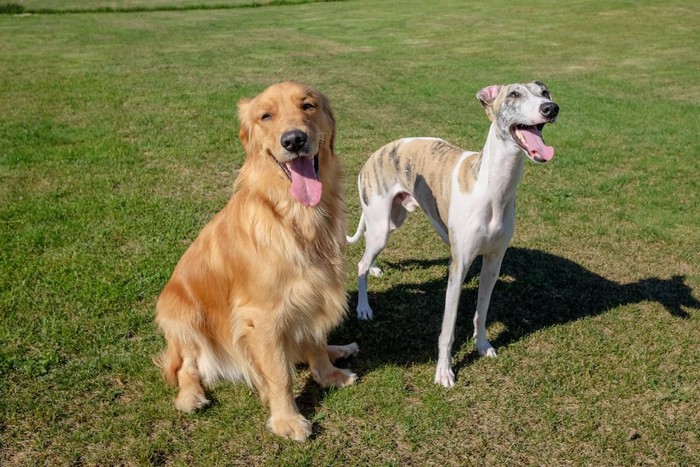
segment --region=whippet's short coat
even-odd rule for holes
[[[450,245],[451,259],[435,382],[447,387],[455,385],[450,356],[460,290],[469,266],[478,255],[483,255],[483,259],[474,324],[477,351],[480,355],[497,356],[486,337],[485,324],[491,293],[497,279],[503,257],[514,232],[516,191],[522,175],[525,155],[535,162],[548,162],[553,156],[554,150],[542,142],[541,131],[544,124],[555,121],[559,108],[552,100],[548,89],[543,83],[537,81],[527,84],[498,85],[486,87],[476,94],[492,123],[482,152],[465,151],[439,138],[404,138],[387,144],[371,155],[357,176],[362,214],[356,233],[347,239],[351,243],[357,242],[365,229],[366,246],[364,255],[358,265],[358,297],[357,314],[360,319],[370,319],[374,316],[367,297],[367,273],[379,271],[372,264],[386,244],[389,233],[400,226],[409,212],[421,206],[442,240]]]

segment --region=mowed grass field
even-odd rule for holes
[[[308,3],[321,0],[86,0],[17,0],[0,3],[0,11],[5,10],[21,10],[22,12],[47,14],[58,13],[103,12],[126,12],[145,11],[213,9],[226,9],[275,5],[288,5]]]
[[[694,0],[644,1],[356,1],[227,9],[108,13],[0,15],[0,465],[698,465],[700,461],[700,142],[700,10]],[[457,385],[449,390],[432,384],[447,277],[448,250],[419,212],[394,234],[379,261],[386,275],[369,280],[375,321],[361,323],[354,317],[356,265],[363,243],[347,248],[349,316],[330,338],[335,343],[358,342],[362,353],[345,364],[361,376],[355,387],[322,391],[300,366],[295,387],[299,408],[314,424],[314,436],[304,445],[276,437],[265,430],[267,412],[247,386],[222,383],[209,389],[212,407],[190,416],[173,409],[174,389],[165,384],[150,359],[165,346],[153,321],[155,301],[183,252],[210,218],[226,203],[244,156],[237,138],[236,102],[286,78],[315,85],[331,99],[338,122],[336,148],[344,166],[349,227],[353,232],[360,214],[354,178],[370,153],[393,138],[436,135],[469,149],[480,150],[490,124],[473,95],[485,85],[536,80],[546,81],[561,109],[558,122],[543,131],[556,156],[546,165],[527,164],[519,193],[516,232],[493,295],[488,329],[499,358],[478,359],[471,336],[477,284],[475,264],[463,288],[454,349]],[[59,8],[59,2],[26,1],[25,8]]]

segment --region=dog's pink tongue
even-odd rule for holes
[[[298,157],[289,163],[291,174],[292,184],[289,192],[303,205],[308,206],[315,206],[320,201],[322,193],[322,184],[318,179],[314,169],[314,160],[310,157]]]
[[[554,148],[550,146],[545,145],[540,132],[537,127],[524,127],[519,129],[519,130],[524,138],[531,157],[537,161],[544,162],[551,160],[554,155]]]

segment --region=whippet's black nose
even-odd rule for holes
[[[293,130],[283,134],[281,137],[280,144],[287,150],[291,152],[299,152],[306,144],[308,140],[308,135],[300,130]]]
[[[552,102],[545,102],[540,107],[540,111],[543,116],[550,120],[554,119],[558,115],[559,107],[556,103]]]

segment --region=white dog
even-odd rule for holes
[[[554,150],[542,142],[541,131],[545,123],[554,122],[560,107],[551,100],[550,92],[541,81],[525,84],[495,85],[479,90],[477,96],[492,123],[482,152],[465,151],[443,140],[434,138],[409,138],[393,141],[372,154],[359,173],[358,182],[362,213],[357,232],[347,240],[350,244],[356,242],[366,228],[366,245],[364,254],[358,265],[358,319],[368,320],[374,316],[367,299],[367,273],[381,274],[373,262],[386,245],[389,233],[400,226],[410,212],[418,206],[423,208],[440,237],[451,247],[451,257],[442,328],[439,340],[439,356],[434,382],[449,388],[454,385],[454,374],[451,368],[451,351],[461,286],[470,265],[478,255],[483,255],[474,325],[477,351],[481,355],[495,357],[496,353],[486,337],[485,323],[492,291],[499,274],[502,261],[514,231],[516,191],[523,172],[524,154],[535,162],[546,162],[553,158]]]

